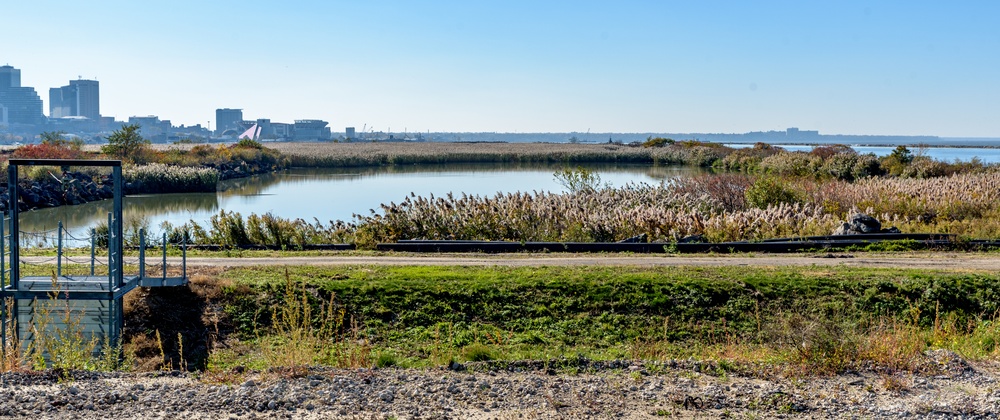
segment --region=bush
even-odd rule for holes
[[[795,193],[787,188],[775,178],[771,177],[760,177],[746,190],[746,200],[748,204],[754,207],[765,209],[770,206],[782,203],[796,203],[798,200]]]
[[[108,144],[102,148],[102,152],[108,155],[124,160],[135,161],[144,154],[146,148],[150,141],[142,137],[139,131],[142,127],[138,124],[128,124],[122,126],[121,129],[115,131],[107,137]]]
[[[855,150],[848,146],[839,144],[834,145],[815,146],[810,153],[812,155],[817,156],[825,160],[835,155],[842,154],[858,154]]]
[[[31,159],[85,159],[87,154],[78,147],[74,147],[65,144],[49,143],[43,143],[41,144],[34,144],[21,146],[14,150],[10,157],[16,158]]]
[[[823,159],[817,156],[802,152],[786,152],[775,154],[767,157],[762,160],[760,164],[761,171],[770,174],[802,177],[815,175],[823,163]]]
[[[732,170],[737,170],[749,172],[757,171],[764,158],[780,153],[784,153],[785,149],[764,143],[757,143],[751,148],[737,149],[720,160],[718,165],[725,169]]]
[[[659,137],[653,138],[651,135],[646,141],[642,143],[642,146],[647,148],[652,147],[663,147],[663,146],[675,144],[675,140],[667,138],[663,138]]]
[[[838,153],[827,158],[820,169],[822,175],[847,181],[851,181],[871,176],[875,176],[880,174],[881,168],[877,159],[871,155],[859,155],[853,152]]]

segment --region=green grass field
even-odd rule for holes
[[[567,357],[652,359],[689,358],[718,361],[727,366],[763,366],[806,372],[832,372],[870,363],[894,369],[918,369],[917,357],[926,349],[947,348],[973,359],[995,358],[1000,335],[994,323],[1000,301],[1000,276],[990,273],[816,267],[812,268],[677,267],[665,268],[550,267],[534,268],[480,267],[362,267],[260,267],[226,270],[214,281],[223,288],[219,298],[236,336],[251,344],[210,355],[210,365],[220,368],[241,364],[264,368],[283,361],[266,355],[299,353],[299,360],[338,366],[360,364],[431,366],[457,361],[504,359],[547,359]],[[317,348],[279,349],[292,344],[292,334],[313,334]],[[289,323],[290,310],[299,314]]]

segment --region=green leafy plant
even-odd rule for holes
[[[102,152],[110,156],[129,161],[135,161],[142,155],[150,141],[142,137],[140,133],[141,127],[139,124],[125,124],[106,138],[109,143],[102,148]]]

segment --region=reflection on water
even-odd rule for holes
[[[126,220],[143,219],[154,221],[162,214],[194,212],[216,213],[219,209],[219,200],[215,193],[190,193],[188,194],[170,194],[129,196],[125,198],[123,214]],[[27,232],[47,231],[56,229],[60,220],[68,228],[76,230],[80,227],[92,227],[102,222],[107,222],[108,214],[112,211],[113,203],[111,199],[86,204],[37,210],[20,213],[20,229]]]
[[[352,221],[355,214],[367,215],[384,203],[398,202],[411,194],[422,196],[444,196],[449,193],[487,196],[499,193],[564,190],[552,175],[564,165],[542,164],[441,164],[376,167],[372,168],[321,168],[299,169],[221,182],[218,193],[184,193],[125,197],[124,213],[126,220],[144,219],[155,234],[163,222],[180,225],[192,220],[206,226],[211,216],[222,210],[239,212],[243,215],[271,213],[284,218],[301,218],[311,222],[314,218],[325,224],[332,220]],[[35,232],[55,229],[61,220],[73,236],[82,237],[94,226],[106,220],[113,203],[109,200],[88,204],[30,211],[21,214],[21,231]],[[705,172],[699,168],[626,164],[573,164],[598,173],[604,182],[619,186],[634,182],[656,183],[680,176]]]

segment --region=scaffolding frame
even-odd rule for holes
[[[122,163],[118,160],[36,159],[10,159],[8,169],[8,196],[9,232],[6,236],[8,249],[3,249],[4,240],[0,240],[0,255],[6,251],[9,262],[7,267],[3,267],[5,258],[0,258],[0,296],[3,300],[2,309],[2,351],[6,353],[8,346],[8,308],[12,311],[15,321],[19,314],[19,301],[52,300],[53,287],[45,287],[36,277],[21,277],[20,262],[20,251],[19,208],[20,190],[18,186],[18,171],[20,166],[93,167],[111,167],[113,184],[113,211],[109,214],[108,233],[108,275],[105,283],[102,276],[56,276],[54,287],[59,287],[58,299],[75,300],[107,300],[108,310],[105,333],[111,348],[120,348],[121,333],[123,326],[123,296],[140,285],[141,276],[125,276],[123,272],[123,186]],[[21,341],[21,325],[13,327],[14,340]],[[64,290],[61,285],[72,285]],[[3,229],[0,225],[0,236],[3,236]],[[60,283],[59,279],[70,281]]]

